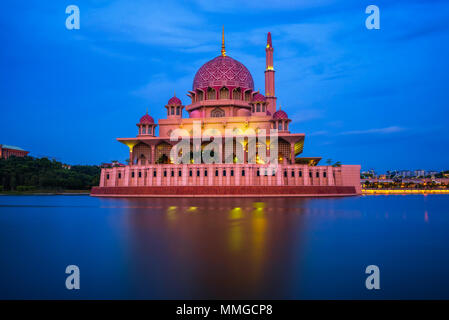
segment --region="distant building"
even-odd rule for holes
[[[415,177],[422,177],[426,176],[426,171],[424,170],[415,170]]]
[[[396,174],[399,174],[397,175],[404,178],[411,177],[413,176],[413,172],[409,170],[404,170],[400,171]]]
[[[6,145],[0,144],[0,158],[3,159],[7,159],[11,156],[22,157],[27,156],[29,153],[29,151],[25,151],[25,150],[19,147],[15,146]]]

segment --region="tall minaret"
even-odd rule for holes
[[[273,65],[273,50],[271,37],[271,33],[269,31],[267,36],[266,55],[266,59],[265,82],[265,95],[268,104],[267,109],[272,115],[276,111],[276,107],[275,86],[275,73]]]

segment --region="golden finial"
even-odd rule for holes
[[[146,113],[147,115],[148,113],[148,108],[147,106]]]
[[[224,30],[224,26],[223,24],[222,33],[222,43],[221,54],[224,58],[226,56],[225,45]]]
[[[174,90],[174,97],[176,97],[176,90]]]

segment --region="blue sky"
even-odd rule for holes
[[[191,88],[196,69],[220,53],[221,25],[225,26],[227,53],[247,66],[253,76],[256,89],[264,90],[264,74],[266,33],[271,30],[275,52],[276,86],[278,102],[294,121],[290,131],[307,134],[303,156],[320,156],[349,164],[362,164],[363,169],[373,168],[379,171],[404,168],[449,169],[449,1],[360,1],[348,0],[276,1],[272,0],[220,1],[137,1],[131,0],[109,1],[74,1],[10,1],[3,4],[0,13],[0,102],[1,110],[0,143],[21,146],[36,156],[50,156],[67,163],[96,164],[116,159],[123,161],[128,157],[127,147],[117,142],[114,138],[136,136],[136,122],[147,110],[156,119],[165,118],[164,105],[175,91],[186,105],[189,101],[185,94]],[[380,7],[381,30],[365,29],[365,9],[370,3]],[[67,30],[65,7],[73,3],[80,8],[81,30]]]

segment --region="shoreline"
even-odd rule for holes
[[[362,189],[362,194],[365,195],[387,194],[396,194],[400,195],[413,194],[448,194],[449,196],[449,190],[445,189],[402,189],[404,190],[398,189]]]
[[[9,191],[5,192],[5,191],[0,192],[0,196],[12,196],[16,195],[20,196],[27,195],[90,195],[90,190],[85,190],[81,191],[34,191],[36,192],[31,191],[23,192]]]
[[[396,189],[362,189],[361,195],[385,195],[389,194],[396,195],[422,194],[424,195],[429,194],[445,194],[449,195],[449,190],[429,189],[408,189],[404,190]],[[16,196],[33,195],[43,195],[41,196],[50,195],[64,195],[68,196],[73,195],[91,195],[91,190],[84,190],[79,192],[67,191],[47,191],[25,192],[18,192],[14,191],[4,192],[0,192],[0,196],[11,196],[18,195]],[[195,197],[193,194],[188,197]],[[107,195],[103,195],[103,197],[108,197]],[[129,197],[133,197],[132,195],[128,195]],[[310,196],[309,194],[304,196]]]

